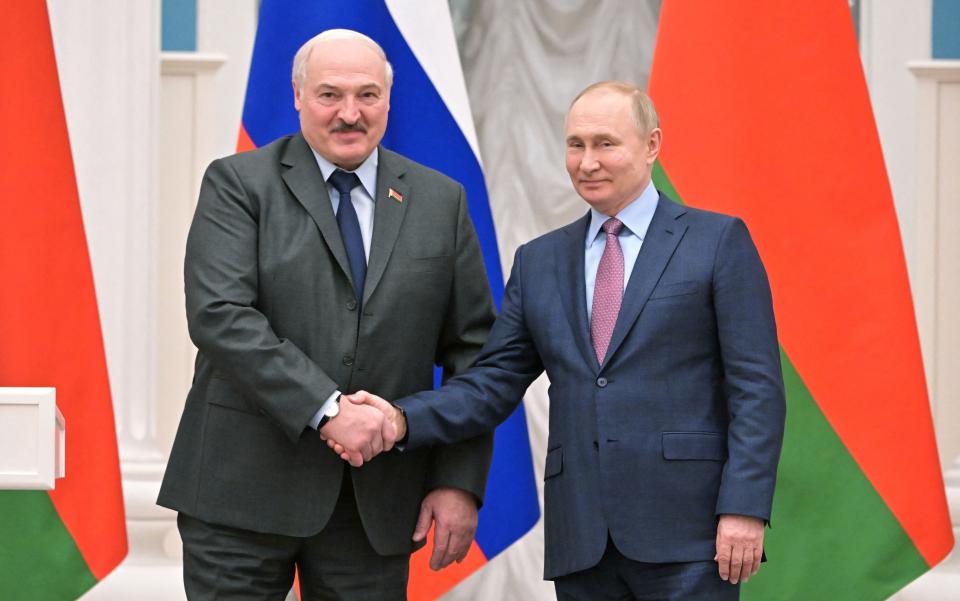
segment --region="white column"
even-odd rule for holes
[[[260,2],[259,0],[197,0],[197,50],[202,53],[219,53],[230,58],[218,71],[215,81],[217,100],[217,110],[212,121],[212,158],[232,154],[235,150],[247,84]],[[288,102],[293,103],[293,94],[291,89]]]
[[[81,2],[52,0],[48,2],[73,155],[99,306],[116,420],[130,551],[122,565],[85,596],[84,600],[174,600],[183,597],[174,514],[154,504],[165,465],[166,450],[158,441],[157,371],[158,367],[158,308],[163,295],[158,288],[159,257],[158,144],[160,97],[160,0]]]
[[[153,291],[154,219],[156,192],[156,113],[159,78],[159,0],[130,3],[123,0],[105,0],[97,3],[50,0],[49,8],[69,132],[97,295],[120,443],[126,458],[140,460],[155,459],[159,456],[150,444],[154,401],[153,349],[155,332]]]
[[[909,67],[917,81],[916,136],[916,216],[913,240],[914,267],[913,290],[933,416],[941,462],[945,469],[945,482],[955,540],[960,541],[960,369],[960,314],[955,310],[960,304],[960,145],[960,60],[913,61]],[[896,597],[898,601],[938,600],[952,598],[960,588],[960,553],[955,545],[953,554],[933,570],[919,579]]]

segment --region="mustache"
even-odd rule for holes
[[[334,127],[331,131],[331,133],[345,133],[354,132],[367,133],[367,129],[362,123],[358,122],[354,124],[349,124],[342,121],[340,124]]]

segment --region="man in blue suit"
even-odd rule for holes
[[[653,187],[651,173],[662,139],[653,103],[641,90],[621,82],[602,82],[585,89],[572,104],[566,120],[566,166],[576,190],[592,208],[583,218],[518,248],[500,314],[474,368],[438,389],[402,398],[392,405],[372,395],[358,394],[350,400],[376,405],[398,424],[401,450],[454,442],[488,431],[512,412],[524,391],[544,369],[551,380],[549,437],[545,468],[545,578],[555,580],[558,600],[636,599],[737,600],[740,583],[756,573],[762,557],[764,524],[769,520],[785,417],[785,402],[771,294],[764,268],[744,223],[737,218],[677,205]]]

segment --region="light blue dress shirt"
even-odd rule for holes
[[[659,194],[651,181],[641,194],[615,216],[624,224],[618,236],[624,259],[624,290],[625,290],[638,255],[657,206]],[[597,271],[606,243],[606,235],[601,232],[601,225],[611,217],[591,208],[591,220],[587,230],[585,242],[585,262],[584,266],[586,302],[588,321],[592,318],[592,307]]]
[[[369,262],[370,250],[373,228],[378,161],[378,151],[376,147],[371,154],[354,172],[358,176],[361,185],[351,191],[350,197],[357,214],[366,258]],[[329,181],[329,178],[338,167],[313,150],[314,155],[327,186],[333,212],[336,216],[340,200],[340,194]],[[329,396],[319,410],[310,421],[309,426],[317,430],[320,421],[327,410],[335,401],[342,391],[337,390]]]

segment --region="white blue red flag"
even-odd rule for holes
[[[497,240],[448,6],[445,0],[409,2],[390,0],[286,2],[279,0],[262,0],[237,150],[253,149],[300,129],[292,97],[290,75],[294,53],[306,40],[327,29],[346,28],[364,33],[381,44],[395,70],[388,127],[382,145],[439,171],[460,182],[466,189],[470,215],[480,241],[493,296],[498,305],[503,293],[503,279]],[[536,523],[540,515],[525,415],[522,405],[497,429],[490,477],[474,545],[467,559],[440,572],[429,571],[427,551],[416,553],[412,561],[409,594],[411,601],[434,600],[517,540]]]

